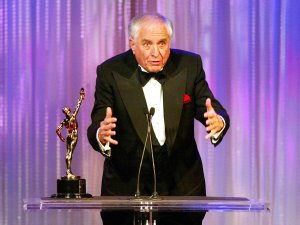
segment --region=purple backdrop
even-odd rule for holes
[[[228,213],[208,213],[204,224],[236,225],[241,224],[279,225],[286,224],[293,225],[300,224],[300,200],[299,196],[300,184],[300,154],[299,147],[300,121],[299,117],[300,81],[300,2],[296,0],[250,1],[186,0],[161,1],[151,0],[111,0],[1,0],[0,5],[0,146],[1,153],[0,170],[0,223],[6,225],[15,224],[101,224],[98,212],[47,212],[43,211],[33,212],[24,211],[22,207],[23,199],[50,195],[56,192],[56,179],[63,175],[65,171],[64,157],[66,146],[56,137],[55,130],[63,118],[62,107],[67,106],[75,108],[81,86],[86,89],[86,97],[79,112],[79,142],[74,155],[73,165],[75,173],[87,179],[87,191],[94,195],[99,195],[100,191],[103,157],[90,149],[86,136],[86,130],[90,121],[89,115],[92,107],[97,65],[106,59],[128,48],[127,23],[137,12],[156,11],[167,16],[174,21],[175,35],[172,41],[172,47],[193,51],[202,56],[208,81],[217,98],[224,104],[231,116],[232,124],[228,134],[221,145],[215,149],[204,139],[205,132],[202,126],[196,123],[197,142],[203,159],[209,196],[242,196],[271,203],[272,213]]]

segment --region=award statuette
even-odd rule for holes
[[[73,175],[71,168],[72,156],[77,143],[78,137],[78,125],[76,117],[83,100],[85,97],[85,93],[83,88],[81,88],[80,95],[77,105],[73,113],[72,113],[70,108],[64,107],[62,110],[66,117],[60,124],[57,128],[56,132],[60,139],[64,142],[66,141],[66,146],[67,150],[65,158],[66,162],[67,171],[65,176],[57,180],[57,194],[54,194],[50,197],[55,198],[89,198],[93,196],[86,193],[86,183],[85,179],[81,179],[80,176]],[[64,126],[67,130],[68,134],[66,139],[61,135],[61,131]]]

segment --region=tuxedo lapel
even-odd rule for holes
[[[142,88],[137,79],[138,70],[136,69],[132,75],[125,77],[116,72],[113,72],[113,75],[121,95],[122,101],[123,101],[132,123],[138,135],[142,142],[144,142],[146,137],[147,131],[147,122],[145,114],[147,111],[147,106],[146,102]]]
[[[169,150],[171,151],[173,147],[177,133],[180,121],[183,104],[183,99],[185,92],[187,73],[186,69],[185,69],[178,72],[173,75],[168,77],[168,78],[163,86],[164,111],[164,115],[166,131],[166,142]]]

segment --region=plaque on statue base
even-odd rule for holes
[[[86,180],[84,179],[80,179],[80,176],[77,176],[73,179],[69,179],[66,177],[62,177],[61,179],[57,179],[57,194],[54,194],[50,197],[55,198],[90,198],[93,196],[90,194],[86,193]]]

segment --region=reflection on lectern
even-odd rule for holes
[[[150,213],[148,212],[126,211],[114,211],[102,210],[101,214],[103,225],[117,225],[115,224],[122,225],[202,225],[202,221],[206,212],[192,212],[194,211],[186,212],[158,212],[158,211]]]

